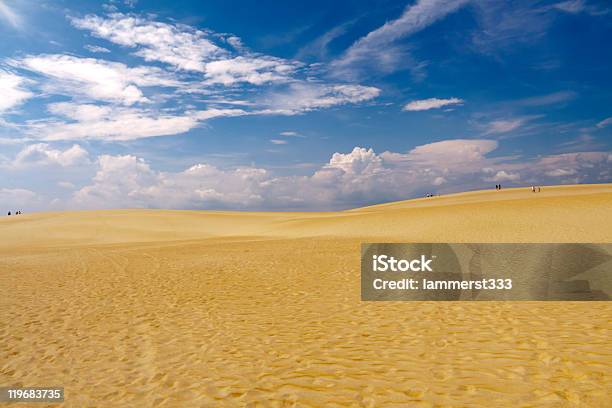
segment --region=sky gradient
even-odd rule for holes
[[[75,2],[0,1],[0,209],[32,211],[73,209],[144,208],[264,210],[338,210],[394,200],[484,188],[555,184],[612,182],[612,49],[612,7],[606,1],[520,1],[509,3],[484,0],[351,1],[287,3],[272,1],[183,2],[145,1]]]

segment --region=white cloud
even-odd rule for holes
[[[272,144],[279,145],[283,145],[288,144],[288,141],[279,139],[270,139],[270,141]]]
[[[69,206],[79,208],[118,208],[133,207],[235,209],[339,209],[392,200],[404,199],[429,193],[444,193],[482,188],[500,182],[514,186],[526,184],[552,184],[604,180],[609,180],[612,155],[605,152],[574,153],[522,159],[488,156],[498,147],[498,142],[491,140],[446,140],[419,146],[406,153],[388,152],[378,154],[372,149],[357,147],[347,153],[334,153],[328,162],[307,176],[278,176],[265,169],[255,167],[221,168],[205,163],[200,163],[178,172],[155,171],[145,160],[132,155],[118,156],[102,155],[97,162],[97,172],[91,183],[75,192]]]
[[[438,186],[443,185],[441,184],[447,183],[447,180],[443,177],[436,177],[433,182],[433,185]]]
[[[199,120],[207,120],[220,117],[232,117],[243,116],[247,115],[256,114],[256,112],[249,112],[242,109],[224,109],[211,108],[194,113],[194,116]]]
[[[118,62],[60,54],[29,55],[5,61],[12,68],[28,72],[30,87],[45,97],[67,96],[71,101],[48,104],[50,116],[33,118],[16,128],[21,136],[37,140],[72,140],[91,139],[119,141],[158,136],[181,134],[212,118],[251,115],[295,115],[314,110],[367,101],[379,96],[379,88],[353,84],[334,84],[316,80],[300,62],[249,52],[238,37],[195,29],[186,25],[163,23],[132,15],[116,13],[102,17],[91,15],[70,20],[76,28],[88,30],[95,36],[132,49],[146,60],[166,63],[177,69],[171,72],[152,65],[131,67]],[[19,87],[26,82],[13,74],[6,74],[4,105],[13,106],[33,95]],[[265,86],[268,90],[258,93],[249,101],[249,86]],[[86,50],[104,53],[109,50],[99,46],[85,45]],[[210,100],[197,99],[200,94],[211,96]],[[180,70],[198,72],[198,74],[176,72]],[[174,109],[162,109],[165,103]],[[220,44],[231,48],[223,49],[212,40]]]
[[[229,117],[246,115],[251,114],[241,109],[218,109],[214,108],[198,111],[188,111],[181,114],[175,114],[162,112],[152,109],[145,109],[107,105],[81,104],[69,102],[48,104],[48,111],[60,118],[28,123],[26,133],[30,138],[48,141],[85,140],[125,141],[151,137],[175,135],[184,133],[199,126],[201,122],[221,117]]]
[[[610,125],[612,125],[612,117],[609,117],[601,121],[595,125],[599,128],[603,128],[606,127]]]
[[[589,4],[584,0],[567,0],[554,4],[552,8],[568,13],[573,14],[586,13],[593,16],[598,16],[607,14],[611,11],[600,4]]]
[[[71,190],[75,189],[76,187],[73,183],[65,181],[61,181],[57,183],[58,186],[64,189]]]
[[[0,188],[0,208],[4,211],[10,211],[13,213],[18,210],[35,205],[39,198],[37,194],[31,190],[18,188]]]
[[[169,135],[184,133],[197,126],[199,121],[195,114],[175,115],[153,111],[133,108],[110,106],[99,106],[87,104],[59,103],[51,104],[49,108],[52,113],[64,116],[74,121],[70,122],[58,120],[30,123],[27,132],[30,137],[49,141],[56,140],[77,140],[94,139],[110,141],[123,141],[149,137]]]
[[[576,174],[577,172],[576,170],[571,168],[567,169],[558,168],[556,169],[550,170],[545,173],[547,175],[551,177],[557,177],[572,176]]]
[[[261,56],[239,56],[231,59],[224,59],[210,62],[205,65],[205,76],[207,84],[222,84],[227,86],[242,82],[257,85],[273,82],[285,82],[289,80],[291,75],[301,64],[278,58]]]
[[[423,168],[432,168],[436,167],[440,168],[467,171],[474,171],[479,168],[480,164],[485,161],[485,156],[494,150],[498,147],[498,142],[494,140],[478,139],[454,139],[430,143],[416,147],[406,154],[385,152],[381,155],[386,161],[396,163],[407,162]]]
[[[89,15],[83,18],[71,18],[72,23],[76,28],[90,30],[94,36],[105,39],[117,44],[137,49],[135,54],[149,61],[159,61],[173,66],[181,70],[204,73],[204,81],[202,85],[212,85],[219,84],[227,86],[243,83],[258,85],[275,82],[287,82],[290,77],[302,64],[280,58],[251,53],[244,47],[238,37],[217,34],[194,29],[188,26],[179,24],[169,24],[117,13],[104,17]],[[231,45],[232,49],[225,49],[215,44],[213,40]],[[244,55],[235,55],[236,51]]]
[[[110,50],[104,47],[93,45],[85,45],[84,48],[89,51],[95,53],[110,53]]]
[[[75,144],[66,150],[52,149],[49,144],[41,143],[26,146],[17,154],[12,166],[16,168],[31,166],[57,165],[62,167],[66,167],[75,165],[88,163],[88,152],[77,144]]]
[[[304,82],[291,83],[285,92],[277,92],[269,94],[261,103],[269,107],[268,113],[286,114],[290,115],[297,114],[312,110],[347,104],[362,102],[370,100],[376,97],[380,94],[380,89],[373,87],[358,85],[332,85]]]
[[[495,55],[502,51],[515,49],[516,44],[535,42],[546,33],[553,21],[554,13],[549,13],[550,7],[535,6],[533,2],[528,1],[516,2],[484,1],[474,1],[473,4],[479,26],[473,33],[472,37],[474,50],[482,53]]]
[[[158,61],[169,64],[183,70],[205,72],[205,62],[227,56],[227,52],[213,43],[206,32],[194,29],[185,25],[175,25],[152,21],[134,16],[125,15],[120,13],[113,13],[106,18],[93,15],[88,15],[82,18],[72,18],[71,22],[76,28],[88,30],[95,36],[126,47],[137,48],[136,54],[148,61]]]
[[[257,191],[265,179],[269,177],[265,170],[254,168],[240,168],[224,171],[207,164],[198,164],[178,173],[154,172],[145,161],[134,156],[113,156],[103,155],[98,162],[98,170],[91,184],[77,191],[73,197],[72,204],[80,208],[147,207],[188,208],[207,206],[214,207],[245,208],[261,202],[262,198]]]
[[[0,113],[21,104],[26,100],[32,97],[32,93],[24,89],[23,86],[27,81],[23,78],[10,72],[0,70]]]
[[[14,28],[21,29],[23,25],[23,20],[21,16],[11,8],[6,3],[5,1],[0,1],[0,19],[6,22]]]
[[[124,141],[151,137],[181,134],[199,126],[202,122],[216,118],[255,115],[293,115],[312,110],[337,105],[362,101],[372,97],[379,91],[375,88],[347,85],[338,86],[321,86],[307,96],[303,93],[276,94],[272,100],[269,108],[255,110],[210,108],[202,110],[191,110],[180,113],[167,113],[152,109],[148,109],[110,105],[83,104],[71,102],[52,103],[48,105],[49,112],[58,117],[52,119],[28,122],[23,131],[29,138],[48,141],[73,140],[87,140]]]
[[[82,58],[66,55],[38,55],[12,61],[12,65],[38,73],[47,77],[44,87],[48,92],[70,96],[84,96],[92,99],[132,105],[138,102],[149,102],[139,87],[150,87],[154,86],[171,87],[176,87],[180,85],[170,74],[158,68],[152,67],[140,67],[130,68],[123,64],[90,58]]]
[[[555,155],[551,155],[543,157],[533,164],[533,167],[539,169],[541,173],[554,179],[553,184],[564,178],[568,181],[579,184],[585,180],[599,180],[608,181],[612,174],[612,155],[605,152],[581,152],[577,153],[567,153]]]
[[[323,60],[327,57],[329,45],[336,39],[344,35],[349,27],[350,26],[355,23],[355,19],[341,24],[333,28],[306,45],[299,50],[297,56],[298,59],[303,60],[309,57],[315,57],[319,60]]]
[[[494,176],[484,179],[487,181],[497,182],[512,181],[516,181],[520,180],[520,174],[518,173],[507,172],[503,170],[496,172]]]
[[[521,99],[514,103],[520,106],[535,107],[544,106],[558,104],[567,102],[575,98],[578,95],[572,91],[559,91],[557,92]]]
[[[575,14],[581,12],[585,9],[586,5],[583,0],[568,0],[570,1],[565,1],[555,4],[553,7],[562,11]]]
[[[432,98],[421,100],[417,100],[407,103],[403,108],[404,111],[421,111],[433,109],[437,109],[445,106],[461,104],[464,102],[462,99],[457,98],[453,98],[445,99]]]
[[[468,2],[468,0],[418,0],[413,4],[407,6],[402,15],[398,18],[387,23],[358,40],[347,50],[341,58],[333,62],[332,67],[339,75],[346,75],[347,71],[358,68],[361,64],[371,64],[374,60],[376,66],[382,67],[391,72],[393,67],[397,68],[403,53],[402,49],[394,46],[394,42],[411,35],[427,27],[455,11]]]
[[[523,125],[529,119],[522,117],[521,118],[517,118],[500,120],[496,120],[491,122],[486,126],[486,130],[485,134],[494,134],[505,133],[510,132],[517,129]]]
[[[283,131],[279,133],[280,136],[285,137],[299,137],[304,138],[305,136],[295,131]]]

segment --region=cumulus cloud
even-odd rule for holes
[[[26,79],[8,71],[0,70],[0,96],[0,113],[10,109],[21,104],[26,100],[32,97],[34,95],[23,87],[27,83]]]
[[[412,101],[406,104],[403,108],[404,111],[423,111],[433,109],[437,109],[445,106],[462,104],[464,101],[461,99],[452,97],[454,98],[444,99],[432,98]]]
[[[91,58],[81,58],[68,55],[56,55],[46,55],[30,56],[12,61],[12,65],[45,76],[44,88],[47,92],[72,96],[84,96],[92,99],[119,103],[130,106],[138,102],[149,102],[139,87],[151,87],[155,86],[170,87],[179,87],[179,82],[166,72],[156,67],[139,67],[131,68],[122,63],[112,62]]]
[[[407,152],[385,152],[378,154],[371,148],[357,147],[346,153],[335,152],[327,162],[307,176],[279,176],[265,169],[256,167],[220,168],[203,162],[178,172],[155,171],[144,159],[133,156],[101,156],[97,162],[98,170],[93,182],[74,193],[72,205],[79,208],[130,207],[285,210],[290,209],[341,209],[387,201],[404,199],[429,193],[444,193],[489,187],[494,183],[502,182],[510,186],[522,183],[555,184],[589,180],[609,180],[612,155],[604,152],[574,153],[522,159],[489,156],[498,146],[498,141],[482,140],[447,140],[418,146]]]
[[[143,159],[130,155],[117,156],[103,155],[98,159],[98,170],[91,184],[80,189],[73,195],[72,204],[80,208],[147,207],[176,208],[195,208],[205,206],[213,208],[244,208],[255,205],[263,200],[258,191],[263,181],[269,177],[265,170],[254,168],[240,168],[224,171],[208,164],[199,164],[177,173],[155,172]]]
[[[416,147],[406,154],[387,152],[382,153],[382,157],[387,161],[393,163],[411,163],[414,167],[429,168],[458,169],[462,171],[474,171],[486,161],[485,156],[494,150],[498,147],[498,142],[494,140],[478,139],[454,139],[430,143]]]
[[[488,177],[484,179],[487,181],[497,182],[512,181],[516,181],[520,179],[520,174],[516,173],[508,172],[501,170],[502,171],[497,171],[492,177]]]
[[[16,211],[36,204],[40,198],[36,193],[28,189],[14,188],[4,188],[0,187],[0,207],[5,211]]]
[[[53,149],[49,144],[41,143],[25,146],[17,155],[13,163],[13,167],[39,166],[42,165],[57,165],[62,167],[66,167],[79,164],[86,164],[88,161],[88,152],[80,146],[76,144],[65,150]]]
[[[587,180],[600,180],[607,181],[612,175],[612,155],[605,152],[581,152],[577,153],[567,153],[542,157],[533,166],[545,174],[555,180],[564,180],[576,183],[584,182]]]

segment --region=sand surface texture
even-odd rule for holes
[[[41,386],[64,385],[66,398],[63,406],[76,407],[356,406],[439,407],[602,407],[609,406],[612,387],[612,302],[360,302],[360,242],[612,242],[612,185],[587,186],[548,187],[535,194],[527,189],[475,192],[393,203],[337,213],[253,213],[129,210],[27,214],[0,218],[0,385]]]

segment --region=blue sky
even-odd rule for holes
[[[612,37],[612,7],[604,1],[520,1],[458,0],[294,2],[180,2],[150,1],[72,2],[0,1],[0,208],[28,211],[133,207],[152,208],[266,210],[334,210],[425,195],[488,188],[499,183],[508,187],[536,184],[601,183],[612,182],[612,54],[607,40]]]

